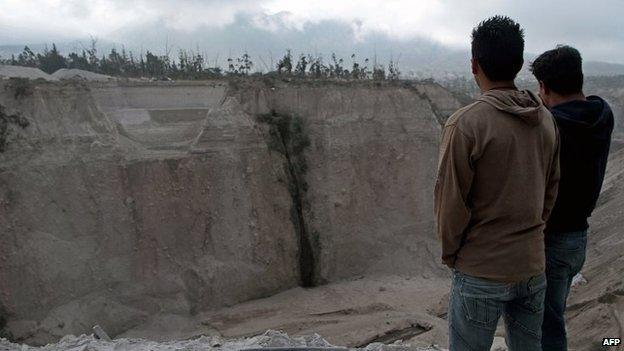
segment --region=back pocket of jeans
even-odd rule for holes
[[[501,309],[500,302],[491,298],[481,297],[470,297],[461,295],[462,303],[465,315],[469,321],[478,326],[490,329],[495,329],[501,313]]]

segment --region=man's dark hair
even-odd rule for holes
[[[520,25],[510,18],[505,16],[494,16],[483,21],[474,28],[472,32],[472,58],[476,60],[488,79],[492,81],[507,81],[515,79],[523,64],[524,40],[524,32]]]
[[[560,45],[553,49],[545,52],[535,59],[531,65],[531,70],[538,81],[543,82],[548,88],[556,93],[563,95],[568,95],[582,92],[583,84],[582,58],[578,50],[572,47],[565,45]]]

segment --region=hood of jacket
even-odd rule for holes
[[[614,120],[612,111],[609,105],[601,98],[597,96],[589,96],[584,100],[577,100],[568,102],[553,106],[551,111],[557,122],[562,127],[577,130],[581,130],[585,133],[589,133],[595,136],[601,136],[613,129]]]
[[[546,114],[547,110],[538,96],[529,90],[505,89],[493,89],[483,93],[478,100],[489,104],[497,109],[513,115],[521,119],[528,124],[534,126],[539,125]]]

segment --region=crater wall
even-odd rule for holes
[[[444,275],[438,263],[431,211],[441,107],[451,110],[456,102],[436,86],[418,85],[262,82],[140,83],[32,83],[17,97],[6,80],[0,88],[0,103],[8,114],[17,114],[28,120],[26,128],[9,123],[5,134],[6,148],[0,155],[0,313],[8,321],[3,330],[18,340],[40,345],[65,335],[85,333],[98,323],[114,336],[143,323],[151,316],[162,313],[188,315],[270,295],[301,284],[302,238],[296,228],[303,223],[313,254],[314,285],[369,274]],[[275,151],[271,126],[257,118],[269,112],[298,119],[309,142],[302,154],[307,166],[298,176],[305,189],[300,209],[293,204],[292,182],[285,154]],[[301,215],[301,222],[293,221],[293,209]],[[435,89],[437,96],[427,96],[426,89]]]

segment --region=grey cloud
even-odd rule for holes
[[[179,47],[193,47],[194,42],[218,42],[221,48],[231,47],[236,49],[258,45],[255,40],[266,40],[269,47],[273,45],[285,47],[299,45],[293,40],[300,40],[312,47],[322,42],[335,45],[336,49],[354,46],[359,42],[376,41],[376,45],[402,48],[422,38],[438,38],[441,31],[450,34],[454,45],[465,50],[468,46],[470,29],[481,20],[495,14],[506,14],[518,20],[527,32],[527,51],[535,53],[551,48],[558,43],[567,43],[577,47],[590,59],[624,63],[624,29],[621,18],[624,14],[624,0],[562,0],[540,1],[492,0],[469,1],[459,0],[441,0],[437,2],[441,11],[425,18],[423,23],[410,24],[410,18],[418,18],[407,11],[395,15],[402,16],[400,21],[393,21],[391,16],[380,16],[385,7],[368,6],[366,12],[358,11],[336,14],[331,12],[331,2],[324,1],[326,7],[317,12],[314,19],[309,18],[305,6],[296,16],[298,22],[296,28],[289,20],[290,14],[285,12],[270,14],[265,9],[276,0],[97,0],[89,1],[73,0],[60,3],[43,0],[39,0],[47,14],[29,14],[18,1],[0,0],[0,5],[10,2],[15,11],[0,12],[0,45],[67,40],[71,35],[84,37],[89,34],[133,46],[149,47],[164,40],[169,35]],[[317,27],[320,23],[332,23],[341,28],[340,32],[319,35]],[[73,22],[76,30],[68,30],[64,22]],[[407,36],[396,37],[397,33],[411,33]],[[207,40],[204,35],[221,36]],[[388,23],[378,23],[381,17]]]
[[[567,0],[531,1],[519,1],[511,0],[472,2],[446,0],[445,4],[449,10],[449,25],[454,26],[455,30],[468,32],[469,28],[477,24],[480,20],[495,14],[507,15],[515,19],[522,25],[526,32],[527,50],[537,53],[551,48],[560,43],[564,43],[576,46],[592,59],[619,62],[624,62],[624,25],[622,19],[624,12],[624,1],[618,0],[573,1]]]

